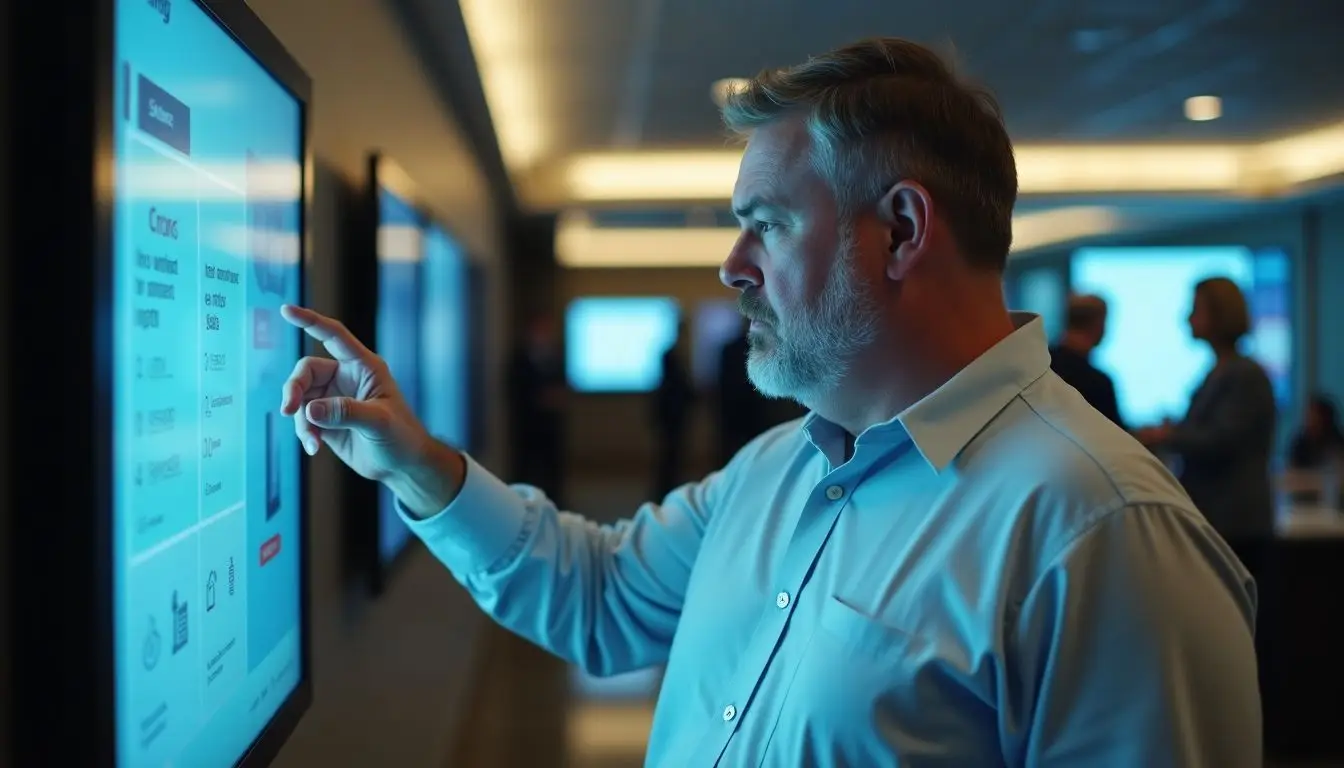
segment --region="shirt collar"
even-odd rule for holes
[[[944,384],[890,421],[872,426],[857,438],[856,446],[911,440],[923,458],[935,472],[942,472],[999,412],[1050,368],[1050,356],[1043,323],[1038,315],[1015,311],[1011,316],[1016,330],[960,371]],[[833,442],[831,432],[839,433],[839,428],[814,413],[805,420],[804,430],[814,445]]]

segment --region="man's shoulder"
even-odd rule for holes
[[[1048,529],[1052,538],[1070,539],[1096,524],[1102,518],[1131,506],[1159,506],[1187,513],[1198,512],[1180,484],[1152,452],[1082,400],[1078,393],[1055,377],[1044,377],[1006,407],[977,437],[961,460],[967,472],[986,478],[986,487],[1014,513],[1033,518],[1032,527],[1043,533]]]

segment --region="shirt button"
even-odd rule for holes
[[[841,486],[834,485],[827,488],[825,492],[827,498],[832,501],[836,501],[842,498],[845,492]]]
[[[722,712],[722,719],[726,722],[730,721],[736,716],[736,708],[732,705],[727,705]]]
[[[787,592],[780,591],[776,597],[776,604],[778,608],[783,609],[789,605],[790,598]]]

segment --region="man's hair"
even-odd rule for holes
[[[1251,330],[1250,310],[1244,294],[1236,283],[1226,277],[1212,277],[1199,281],[1195,287],[1195,295],[1202,299],[1208,315],[1210,341],[1226,344],[1235,344]]]
[[[762,71],[744,87],[730,93],[721,112],[727,128],[741,136],[788,115],[803,115],[814,146],[813,164],[832,189],[843,216],[852,217],[864,207],[875,204],[892,185],[903,180],[917,181],[931,193],[970,265],[1003,271],[1012,240],[1012,213],[1018,190],[1014,153],[996,101],[988,91],[962,80],[950,65],[928,48],[898,38],[875,38],[842,47],[796,66]]]
[[[1099,328],[1105,321],[1108,309],[1106,302],[1100,296],[1092,295],[1074,295],[1069,298],[1067,309],[1066,328],[1071,331],[1090,331]]]

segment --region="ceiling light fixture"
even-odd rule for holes
[[[711,91],[711,96],[715,104],[721,108],[724,106],[730,94],[745,89],[750,81],[746,78],[734,77],[732,78],[724,78],[716,81],[712,84]]]
[[[1218,119],[1222,113],[1222,106],[1220,97],[1209,95],[1201,95],[1186,99],[1184,105],[1184,113],[1187,119],[1194,121],[1208,121]]]

